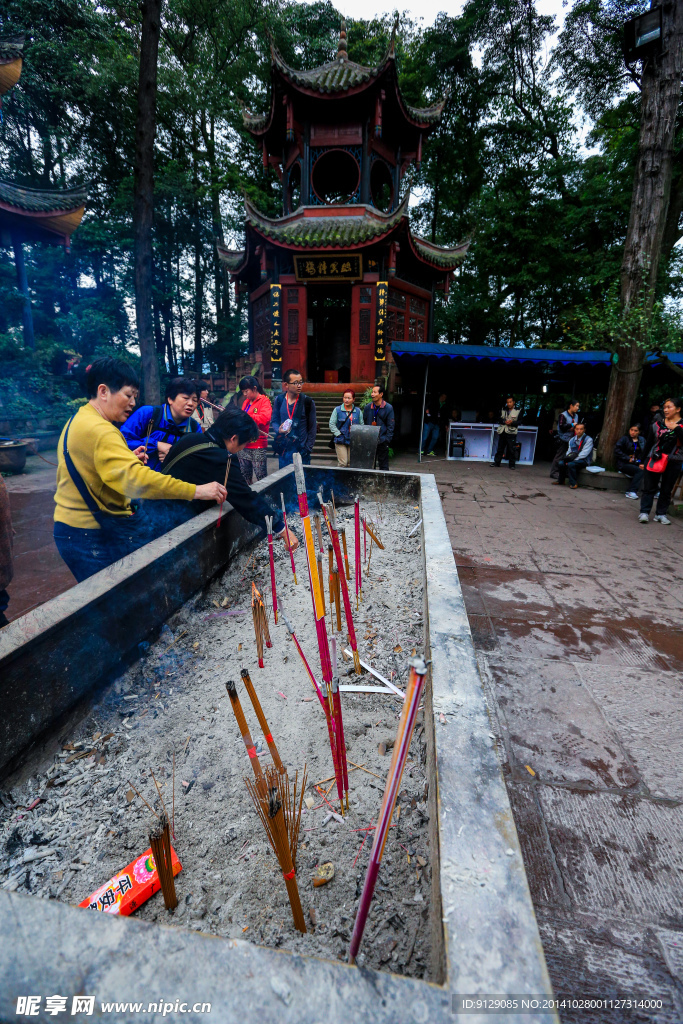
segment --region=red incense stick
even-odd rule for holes
[[[283,517],[285,529],[286,544],[290,553],[291,566],[294,578],[295,586],[297,583],[296,571],[293,550],[289,544],[286,508],[285,505],[284,495],[281,491],[281,498]]]
[[[361,668],[353,619],[347,580],[345,575],[341,548],[334,509],[331,503],[328,507],[323,506],[325,519],[332,543],[337,563],[339,583],[343,599],[345,615],[349,640],[353,655],[355,672],[361,675]]]
[[[271,515],[265,517],[268,538],[268,542],[270,569],[271,585],[273,608],[275,626],[278,624],[278,610],[274,558],[272,524],[273,520]]]
[[[286,627],[292,638],[314,688],[326,718],[326,722],[328,729],[328,734],[339,799],[343,809],[343,799],[344,779],[342,766],[339,760],[335,724],[331,715],[329,706],[320,686],[313,673],[283,608],[281,606],[281,615]]]
[[[349,962],[354,964],[359,949],[372,900],[387,837],[414,729],[415,721],[424,685],[427,668],[423,660],[415,657],[410,664],[410,675],[406,691],[406,696],[401,715],[382,802],[378,818],[368,867],[349,949]]]
[[[360,515],[359,496],[356,494],[354,510],[354,543],[355,565],[355,587],[357,607],[362,583],[362,578],[360,570],[361,566],[360,545]]]

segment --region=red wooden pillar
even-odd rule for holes
[[[306,380],[307,371],[307,290],[304,286],[283,284],[284,312],[283,322],[284,328],[283,361],[283,372],[288,369],[297,369]]]
[[[372,381],[375,375],[374,352],[374,326],[376,315],[375,285],[366,283],[356,283],[352,287],[351,318],[351,382]]]

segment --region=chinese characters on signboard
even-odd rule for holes
[[[280,284],[271,284],[270,289],[271,338],[270,339],[270,354],[272,362],[282,362],[282,290]]]
[[[385,344],[387,335],[387,313],[388,291],[388,282],[379,281],[377,285],[376,321],[375,342],[375,361],[383,361],[385,358],[386,348]]]
[[[298,281],[350,281],[362,279],[362,257],[358,255],[333,253],[322,256],[294,256],[295,272]]]

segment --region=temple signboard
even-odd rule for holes
[[[294,256],[294,263],[296,279],[301,282],[308,281],[350,281],[361,280],[363,275],[362,264],[362,256],[357,254],[336,253],[321,255]]]

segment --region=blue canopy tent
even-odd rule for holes
[[[515,382],[523,381],[525,392],[528,384],[540,383],[544,379],[560,385],[559,391],[567,389],[573,393],[578,379],[586,379],[588,368],[593,368],[590,378],[593,385],[598,383],[601,390],[606,388],[613,357],[609,351],[583,351],[479,345],[454,345],[435,343],[403,342],[393,341],[392,354],[398,366],[402,380],[408,380],[415,369],[424,367],[424,379],[421,420],[418,445],[418,461],[421,461],[421,443],[430,368],[456,369],[483,363],[490,369],[493,386],[489,390],[493,393],[501,381],[504,389],[515,392]],[[662,369],[662,363],[655,354],[648,354],[645,368]],[[672,363],[683,367],[683,353],[665,353]],[[547,376],[554,370],[561,374],[557,380]],[[576,372],[570,376],[566,375],[568,367]],[[444,387],[443,375],[439,387]]]

